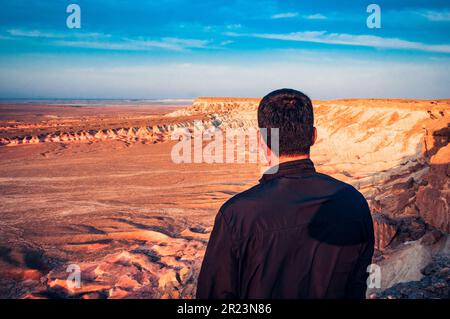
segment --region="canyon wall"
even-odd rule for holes
[[[318,132],[318,140],[312,148],[312,157],[318,170],[350,183],[365,195],[373,214],[376,242],[374,261],[381,269],[382,280],[379,288],[369,289],[368,296],[377,297],[412,297],[417,296],[438,298],[449,294],[450,275],[444,276],[435,282],[429,278],[430,272],[426,272],[428,265],[439,265],[446,270],[450,265],[445,263],[449,253],[450,212],[449,205],[450,200],[449,179],[450,170],[449,121],[450,100],[423,101],[403,100],[352,99],[354,100],[314,101],[315,122]],[[211,115],[224,127],[257,127],[256,114],[259,99],[212,99],[202,98],[195,101],[192,107],[172,113],[167,116]],[[379,291],[389,291],[384,294]]]
[[[373,262],[381,268],[381,287],[369,289],[368,296],[387,298],[394,297],[403,298],[420,297],[441,298],[449,295],[450,277],[449,266],[450,242],[449,238],[450,226],[450,199],[449,180],[450,170],[449,121],[450,100],[422,100],[353,99],[330,101],[314,101],[315,122],[318,132],[318,140],[312,148],[311,155],[318,171],[328,174],[351,184],[365,195],[373,214],[376,242],[376,251]],[[212,127],[224,130],[228,128],[239,128],[244,130],[257,127],[256,117],[259,99],[236,98],[199,98],[189,107],[165,115],[172,124],[166,124],[136,127],[107,127],[101,130],[84,130],[9,137],[0,137],[0,146],[24,147],[28,144],[49,143],[92,143],[114,140],[122,141],[127,144],[138,143],[150,144],[167,142],[174,131],[179,130],[191,132],[196,128],[206,130]],[[192,296],[198,268],[188,268],[189,288],[180,297]],[[107,268],[123,259],[132,260],[136,257],[131,253],[111,256],[103,262]],[[193,263],[198,267],[202,257],[192,254]],[[177,278],[172,272],[165,277],[159,274],[154,278]],[[56,276],[51,278],[50,283],[60,279]]]

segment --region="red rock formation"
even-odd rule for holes
[[[450,233],[450,209],[449,205],[450,201],[450,184],[449,180],[450,174],[450,145],[447,145],[439,149],[430,159],[430,170],[426,177],[427,185],[419,187],[417,194],[416,204],[419,209],[421,215],[426,222],[446,233]]]
[[[398,226],[396,222],[381,214],[374,214],[373,217],[374,226],[375,242],[375,248],[381,251],[388,247],[396,235],[398,230]]]

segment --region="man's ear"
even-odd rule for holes
[[[311,146],[314,145],[317,139],[317,130],[315,126],[313,129],[313,135],[312,137]]]

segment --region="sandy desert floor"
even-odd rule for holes
[[[174,164],[169,154],[175,142],[167,140],[167,133],[175,127],[187,127],[196,119],[205,119],[205,106],[222,115],[223,124],[249,126],[254,120],[256,101],[239,101],[225,107],[215,100],[206,105],[200,100],[192,107],[148,106],[82,107],[47,105],[0,104],[0,135],[5,145],[0,147],[0,298],[190,298],[194,296],[196,279],[216,212],[223,202],[235,194],[257,183],[260,176],[260,167],[255,164]],[[320,136],[313,155],[319,170],[350,182],[368,198],[376,222],[378,257],[389,271],[386,288],[402,281],[416,281],[422,278],[421,269],[432,261],[431,249],[443,251],[449,229],[448,207],[439,202],[439,196],[448,196],[448,178],[440,169],[448,164],[448,101],[403,101],[344,100],[317,103],[316,120]],[[433,192],[440,191],[436,204],[443,207],[437,217],[428,213],[427,190],[431,187]],[[70,288],[67,281],[69,264],[81,268],[81,288]],[[433,185],[435,171],[443,176],[443,183]],[[417,200],[422,187],[426,197]],[[386,257],[400,254],[400,259]],[[170,116],[163,115],[178,110]]]
[[[68,264],[91,263],[101,264],[104,259],[106,264],[118,256],[130,263],[140,263],[142,258],[158,262],[152,264],[148,277],[139,284],[131,281],[132,270],[127,267],[115,274],[113,279],[125,281],[125,288],[131,285],[152,288],[148,281],[156,280],[159,291],[139,292],[140,297],[163,297],[165,285],[172,287],[171,280],[180,280],[179,270],[193,267],[194,260],[182,260],[186,247],[192,246],[196,267],[201,259],[215,214],[222,203],[234,194],[255,183],[259,172],[254,164],[175,164],[171,161],[170,152],[174,142],[152,144],[136,143],[130,144],[112,140],[88,143],[46,143],[0,148],[0,191],[1,195],[0,212],[0,262],[2,275],[0,281],[0,295],[4,297],[23,297],[34,291],[40,291],[40,278],[52,270],[64,271]],[[142,118],[143,109],[121,109],[117,117],[117,109],[104,110],[100,120],[94,110],[65,109],[58,113],[58,130],[86,128],[86,123],[96,122],[88,127],[119,125],[125,126],[136,125],[148,120]],[[21,127],[22,132],[33,134],[37,127],[44,132],[52,131],[53,118],[42,125],[43,117],[25,111],[22,116],[17,113],[3,115],[3,122],[22,120],[28,124]],[[102,297],[97,285],[114,286],[110,279],[97,280],[90,284],[87,270],[82,276],[86,283],[77,294],[91,296],[85,292],[93,291],[96,297]],[[35,297],[67,296],[65,292],[45,289],[42,294],[36,293]],[[158,123],[161,108],[151,109],[153,116],[149,122]],[[57,107],[40,107],[38,113],[53,113]],[[116,288],[112,295],[126,294],[121,289]],[[159,277],[167,272],[166,278],[159,284]],[[84,119],[78,122],[73,119],[78,116]],[[185,295],[192,296],[192,288]],[[174,247],[167,247],[167,241]],[[163,112],[174,110],[166,108]],[[120,256],[124,251],[127,256]]]

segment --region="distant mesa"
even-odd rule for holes
[[[193,103],[190,107],[170,113],[166,116],[173,117],[190,116],[202,114],[240,112],[256,111],[260,102],[261,98],[245,98],[223,97],[200,97],[195,99]]]

